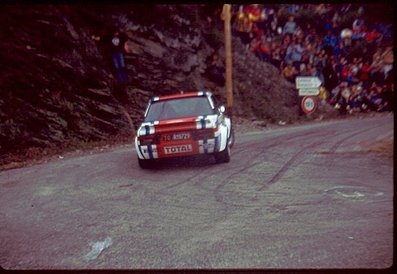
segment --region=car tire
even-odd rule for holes
[[[153,168],[154,164],[153,160],[147,160],[138,158],[138,161],[140,168],[144,169],[148,169]]]
[[[234,144],[235,140],[235,137],[233,128],[232,127],[230,134],[230,136],[228,140],[228,144],[230,148],[232,148]]]
[[[215,159],[217,163],[226,163],[230,162],[230,146],[228,145],[227,144],[225,148],[223,151],[215,153]]]

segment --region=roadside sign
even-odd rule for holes
[[[299,94],[299,96],[315,96],[319,95],[320,92],[318,88],[306,88],[304,89],[300,89],[298,90]]]
[[[297,90],[298,89],[317,89],[321,84],[321,82],[319,78],[318,77],[302,76],[298,76],[300,77],[296,77],[295,81]]]
[[[318,77],[298,76],[300,77],[296,77],[295,82],[297,90],[298,88],[299,96],[315,96],[319,95],[319,87],[321,83],[320,79]]]
[[[304,113],[309,114],[315,111],[317,107],[317,98],[312,96],[304,96],[301,102],[301,107]]]

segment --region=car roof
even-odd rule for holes
[[[185,92],[177,93],[169,95],[158,96],[152,97],[151,101],[160,101],[176,99],[192,97],[210,96],[212,93],[208,91],[199,91],[197,92]]]

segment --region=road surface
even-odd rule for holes
[[[160,163],[155,170],[140,170],[132,145],[117,147],[101,153],[66,157],[42,164],[0,172],[0,265],[6,269],[144,269],[181,268],[185,269],[210,268],[288,269],[337,268],[386,268],[392,266],[393,246],[393,157],[369,151],[378,143],[393,138],[393,115],[379,117],[331,121],[237,134],[230,164],[215,164],[213,158],[200,158],[177,162]]]

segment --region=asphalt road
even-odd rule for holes
[[[393,138],[393,115],[381,117],[333,121],[237,134],[230,163],[217,165],[212,158],[200,158],[159,164],[156,170],[143,170],[139,169],[133,145],[114,148],[108,151],[80,156],[72,156],[33,166],[0,172],[0,265],[6,269],[82,269],[241,268],[258,269],[367,268],[386,268],[392,266],[393,250],[393,158],[367,151],[375,144],[383,140]]]

